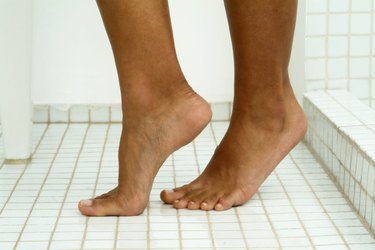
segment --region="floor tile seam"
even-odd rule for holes
[[[336,160],[340,163],[352,178],[360,187],[366,194],[370,196],[367,190],[363,186],[346,166],[346,165],[340,157],[334,152],[333,151],[333,147],[324,142],[324,141],[320,135],[315,128],[310,126],[309,128],[312,132],[323,145],[328,149],[332,156],[334,156]],[[353,141],[346,134],[339,130],[338,129],[337,133],[344,137],[345,140],[352,146],[352,150],[354,149],[361,157],[369,163],[369,167],[374,166],[375,168],[375,161],[369,156],[360,148],[358,146],[356,143],[350,143]],[[313,145],[305,139],[305,143],[307,141],[308,145]],[[334,173],[329,173],[330,177],[332,175],[336,178],[333,174]],[[340,150],[341,148],[341,143],[340,145]],[[374,197],[371,198],[374,199]],[[362,179],[362,174],[361,177]]]
[[[349,58],[351,54],[351,50],[352,40],[351,38],[353,34],[352,33],[352,26],[351,28],[352,20],[352,11],[353,13],[352,6],[352,0],[349,0],[348,13],[347,28],[348,26],[348,41],[347,54]],[[349,75],[351,70],[352,62],[351,60],[348,60],[347,67],[347,71]],[[350,90],[350,82],[348,79],[346,88],[349,92]]]
[[[237,222],[239,226],[241,234],[242,239],[246,248],[248,249],[249,247],[247,241],[246,236],[244,232],[242,222],[240,219],[240,217],[237,208],[233,207],[236,216]],[[214,139],[214,140],[216,147],[219,145],[218,139],[217,139],[215,131],[213,127],[213,125],[211,121],[210,123],[210,130]],[[211,230],[212,230],[211,226],[210,227],[210,234],[212,234],[212,240],[214,243],[214,238]],[[207,213],[208,218],[210,219],[208,212]],[[211,222],[209,219],[209,223],[211,225]],[[216,246],[214,245],[213,245],[214,247]]]
[[[27,168],[32,161],[30,161],[30,162],[26,164],[23,170],[17,180],[13,187],[13,188],[2,208],[0,210],[0,215],[1,215],[5,207],[9,201],[17,186],[19,182],[22,178],[27,169]],[[36,145],[32,154],[32,155],[36,153],[41,143],[44,138],[49,127],[49,125],[47,125],[44,130],[42,134],[39,139],[38,143]],[[0,167],[0,171],[5,165],[5,158],[4,160],[1,166]]]
[[[50,236],[47,248],[48,250],[49,248],[50,250],[53,239],[54,234],[56,230],[58,222],[59,222],[61,215],[63,206],[64,206],[67,195],[74,177],[75,171],[77,167],[78,161],[87,137],[88,131],[90,127],[90,125],[87,125],[83,138],[81,140],[81,146],[78,154],[76,158],[76,160],[74,164],[73,171],[71,174],[68,185],[66,187],[64,197],[61,203],[57,217],[52,230]],[[70,126],[71,125],[68,125],[68,129]],[[49,172],[47,176],[48,178],[49,174]],[[52,162],[52,164],[51,167],[53,164]]]
[[[97,186],[101,167],[102,165],[104,153],[108,137],[110,126],[111,125],[107,125],[107,128],[105,133],[105,137],[101,151],[101,153],[98,167],[94,185],[91,197],[92,197],[96,194],[95,193]],[[84,243],[86,239],[87,229],[88,225],[89,217],[85,217],[85,226],[81,241],[81,249],[85,248],[84,247]],[[76,159],[76,163],[74,167],[76,169],[79,160],[80,154],[86,142],[86,136],[88,132],[91,127],[90,123],[87,128],[85,137],[81,146],[81,149]],[[75,170],[74,170],[71,176],[71,180],[73,179],[76,172]],[[70,184],[66,190],[66,195],[70,188]],[[65,200],[64,198],[63,204],[65,204]]]
[[[317,108],[315,108],[315,111],[317,111],[318,115],[324,118],[325,120],[331,127],[333,129],[339,134],[344,137],[345,141],[347,141],[351,145],[356,148],[359,153],[361,153],[361,156],[370,162],[372,162],[375,166],[375,159],[371,158],[361,146],[354,139],[353,140],[349,134],[350,133],[345,132],[342,128],[351,127],[365,127],[371,130],[372,131],[371,129],[364,125],[339,126],[333,122],[330,118],[330,117],[325,114],[320,110]],[[314,126],[309,125],[309,129],[311,129],[316,132],[317,135],[320,135],[317,131]]]
[[[369,97],[368,95],[369,103],[369,107],[372,108],[373,100],[374,97],[372,93],[373,93],[372,81],[374,77],[374,72],[372,69],[374,66],[373,58],[373,54],[372,52],[369,56],[369,78],[372,79],[368,81],[368,89]],[[372,31],[370,36],[369,39],[369,47],[370,51],[374,51],[374,43],[373,45],[374,39],[374,17],[375,19],[374,15],[375,5],[374,1],[371,1],[370,24],[370,30]]]
[[[324,43],[325,49],[324,47],[325,52],[324,57],[325,67],[324,71],[325,77],[324,81],[325,87],[326,90],[328,87],[328,82],[329,80],[327,76],[329,75],[329,69],[328,65],[329,53],[328,47],[329,41],[329,25],[325,25],[325,33],[327,34],[324,38]],[[326,24],[329,24],[330,15],[329,14],[329,1],[326,1],[326,9],[324,13],[325,16],[325,20]],[[310,14],[306,14],[307,17]]]
[[[330,171],[323,161],[320,157],[318,153],[316,153],[315,149],[307,145],[307,146],[319,164],[329,177],[337,188],[338,192],[340,192],[345,200],[346,200],[347,204],[352,210],[356,215],[358,220],[360,221],[362,225],[375,240],[375,231],[373,232],[369,223],[360,215],[359,211],[350,200],[348,196],[335,180],[334,176],[330,174]],[[366,198],[366,202],[367,204],[367,200]]]
[[[53,163],[57,156],[60,148],[63,142],[69,128],[69,125],[67,125],[62,135],[55,154],[53,159],[48,168],[48,169],[47,173],[46,173],[41,186],[38,193],[33,202],[33,204],[27,216],[27,218],[23,225],[23,226],[20,232],[15,245],[15,249],[16,249],[24,231],[28,221],[34,208],[37,201],[40,196],[42,189],[48,177],[53,165]],[[49,128],[49,125],[46,127]]]
[[[338,104],[345,110],[348,112],[354,117],[361,122],[363,126],[365,126],[371,130],[368,126],[368,124],[367,124],[354,113],[349,109],[341,102],[334,96],[333,97],[331,93],[330,92],[330,91],[325,92]],[[369,107],[364,104],[363,105],[365,107]],[[373,111],[372,109],[373,113],[375,113],[374,109]]]
[[[295,160],[293,156],[290,153],[290,157],[294,163],[301,174],[304,178],[311,191],[320,204],[320,205],[324,212],[327,216],[329,220],[332,224],[337,232],[341,239],[344,243],[347,248],[350,249],[348,243],[341,233],[341,232],[338,227],[334,221],[331,217],[329,212],[326,209],[320,200],[318,195],[315,192],[315,191],[310,183],[306,177],[298,164]],[[334,182],[333,184],[335,184]]]
[[[280,249],[282,248],[282,244],[281,244],[279,236],[273,222],[272,221],[269,215],[266,207],[263,201],[261,193],[258,190],[258,196],[260,197],[260,201],[266,217],[269,224],[274,235],[274,238],[277,240],[278,244],[278,248]]]
[[[150,212],[149,205],[150,207],[149,202],[146,208],[147,218],[146,224],[147,222],[146,234],[147,246],[147,250],[151,249],[151,245],[150,240],[151,240],[150,233],[151,231],[150,226],[151,224],[149,216],[150,218]],[[118,235],[118,232],[117,233]]]
[[[179,239],[178,238],[179,244],[179,248],[182,249],[183,249],[182,236],[182,231],[180,217],[179,209],[176,209],[177,226]],[[172,166],[173,176],[173,180],[175,188],[176,188],[177,183],[176,180],[176,169],[175,165],[174,154],[171,155]],[[148,248],[149,250],[151,246],[150,241],[150,230],[148,230],[148,240],[147,240]],[[148,228],[150,224],[151,223],[148,223]],[[148,218],[149,220],[149,217]]]
[[[212,229],[211,220],[210,215],[208,211],[205,211],[206,217],[207,218],[209,234],[211,243],[214,249],[215,249],[215,243],[213,234]],[[200,175],[202,171],[201,168],[200,163],[199,165],[198,155],[197,151],[196,144],[195,140],[193,140],[193,147],[194,155],[196,163],[196,165],[198,169],[198,174]]]
[[[313,249],[316,249],[309,233],[306,228],[304,221],[301,218],[292,201],[292,200],[284,186],[283,182],[280,178],[277,172],[276,171],[274,172],[287,197],[292,208],[297,217],[298,220],[302,227],[304,232],[305,232],[306,236],[308,239]]]
[[[315,131],[317,130],[312,129],[314,134],[317,138],[329,151],[335,158],[339,163],[346,171],[349,176],[354,180],[355,184],[356,184],[360,187],[361,191],[365,193],[366,195],[371,197],[371,198],[375,203],[375,197],[371,196],[368,192],[366,188],[362,185],[361,181],[362,181],[362,173],[361,176],[361,180],[357,180],[357,179],[352,173],[346,166],[342,159],[339,158],[333,151],[332,147],[331,147],[325,143],[321,136]],[[334,175],[334,173],[328,168],[324,170],[326,171],[325,172],[336,185],[336,182],[339,186],[338,180],[337,182],[338,177]],[[364,156],[361,150],[359,149],[354,148],[355,145],[351,145],[353,149],[356,150],[361,155],[363,159],[367,160]],[[340,192],[346,195],[343,188],[339,188]],[[307,141],[308,148],[313,147],[311,143]],[[372,166],[370,161],[368,161],[370,165],[368,166],[370,167]],[[315,150],[315,154],[320,156]],[[351,158],[351,153],[350,156]]]
[[[5,164],[5,158],[0,165],[0,172]],[[1,214],[1,213],[0,212],[0,214]]]

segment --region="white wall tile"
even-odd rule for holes
[[[218,121],[223,120],[229,120],[230,118],[230,104],[228,103],[213,103],[211,104],[212,116],[212,120]]]
[[[364,14],[360,13],[362,14],[352,14],[351,17],[351,33],[354,34],[369,34],[371,31],[371,15],[369,14]]]
[[[308,15],[306,19],[306,34],[309,35],[322,35],[326,34],[326,16],[324,15]]]
[[[344,89],[346,88],[348,84],[348,80],[346,79],[341,79],[339,80],[329,80],[328,83],[328,89]]]
[[[352,36],[351,38],[350,45],[351,43],[350,50],[350,55],[353,56],[368,56],[370,53],[370,37],[368,36]]]
[[[326,12],[327,8],[327,4],[328,0],[307,0],[306,5],[306,11],[309,13],[313,13]]]
[[[329,11],[334,12],[347,12],[349,9],[349,0],[329,0]]]
[[[35,105],[33,111],[33,120],[34,122],[38,122],[47,123],[49,118],[49,107],[46,105]]]
[[[49,116],[50,118],[50,122],[68,122],[69,120],[69,107],[67,107],[64,105],[53,105],[55,106],[51,106],[49,112],[50,112]]]
[[[348,22],[349,19],[348,14],[333,14],[329,16],[329,22],[328,26],[329,34],[339,34],[343,35],[344,34],[348,34],[349,27]]]
[[[350,77],[359,78],[365,77],[369,77],[370,73],[369,67],[370,63],[370,62],[369,58],[352,58],[350,62]]]
[[[108,106],[98,106],[96,107],[91,107],[90,110],[90,121],[93,122],[109,122],[110,119],[109,108]]]
[[[352,0],[351,3],[351,7],[352,11],[362,11],[367,12],[371,10],[372,6],[372,0]]]
[[[121,105],[112,105],[111,108],[111,122],[122,122],[122,117],[123,119]]]
[[[325,77],[325,70],[326,72],[325,65],[326,63],[324,59],[307,59],[306,62],[306,79],[324,79]]]
[[[306,56],[309,57],[315,57],[319,56],[321,57],[325,56],[325,38],[323,37],[307,37],[306,40]]]
[[[353,79],[351,80],[350,81],[350,90],[356,97],[361,98],[367,98],[369,93],[369,80],[367,79]]]
[[[346,36],[331,36],[329,37],[328,38],[328,56],[347,56],[348,54],[348,37]]]
[[[87,106],[81,105],[83,106],[78,105],[76,106],[72,106],[70,109],[70,121],[73,122],[89,122],[89,111]]]
[[[348,61],[346,58],[330,58],[332,59],[328,59],[328,77],[331,78],[343,78],[347,77]]]

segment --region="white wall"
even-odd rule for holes
[[[120,103],[120,98],[117,77],[111,50],[95,1],[91,0],[65,0],[61,1],[35,0],[34,15],[33,60],[32,99],[35,104],[48,104],[59,103],[68,104],[91,103]],[[231,101],[233,94],[233,63],[230,38],[223,2],[215,0],[169,0],[170,7],[176,45],[181,65],[187,78],[195,90],[211,102]],[[299,90],[302,94],[304,77],[303,68],[304,12],[301,11],[302,19],[300,23],[299,40],[294,50],[298,60],[292,62],[292,78],[297,79]],[[304,7],[304,1],[300,1],[300,7]]]
[[[327,89],[345,89],[371,107],[375,110],[375,62],[374,58],[375,52],[375,24],[374,20],[375,12],[375,0],[350,1],[308,0],[307,5],[306,17],[307,21],[306,30],[306,86],[307,90]]]

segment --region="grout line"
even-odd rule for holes
[[[327,13],[325,12],[310,12],[306,11],[306,14],[309,15],[323,15]],[[346,14],[350,11],[329,11],[330,14]],[[357,14],[371,14],[371,11],[351,11],[352,13]],[[327,0],[328,3],[329,0]]]
[[[101,168],[103,161],[104,154],[108,138],[109,128],[110,130],[110,125],[108,125],[105,133],[105,137],[100,158],[95,182],[93,189],[92,196],[93,198],[96,194],[96,191],[100,173]],[[71,183],[74,176],[79,159],[80,155],[85,144],[86,137],[91,126],[90,124],[87,128],[83,141],[81,148],[77,156],[76,162],[74,168],[70,181],[69,185],[65,194],[65,197],[63,203],[64,204],[66,196],[70,188]],[[86,216],[85,221],[85,227],[82,238],[81,243],[81,249],[83,249],[85,240],[86,240],[87,230],[88,224],[90,217]],[[58,218],[60,218],[60,214],[63,206],[61,206],[59,216]],[[53,234],[54,232],[56,230],[53,230]]]
[[[2,170],[2,169],[5,164],[5,158],[0,165],[0,170]],[[1,211],[0,213],[1,215]]]
[[[352,33],[351,29],[352,13],[352,0],[349,0],[348,20],[348,32],[347,37],[348,35],[348,46],[347,50],[348,56],[347,54],[348,59],[347,68],[347,90],[350,91],[351,87],[351,80],[352,80],[350,71],[351,65],[351,45]]]
[[[375,160],[365,153],[363,149],[361,149],[359,144],[352,139],[344,132],[339,129],[342,127],[347,127],[345,126],[338,127],[327,115],[323,113],[319,107],[310,100],[306,99],[305,99],[316,111],[320,113],[320,115],[327,119],[327,120],[331,125],[333,127],[337,128],[337,133],[343,136],[346,140],[347,141],[351,142],[351,145],[360,153],[362,157],[374,165],[375,164]],[[343,104],[339,103],[337,99],[330,94],[330,93],[326,91],[327,95],[328,95],[342,107],[356,118],[363,124],[355,126],[365,126],[368,128],[366,124],[361,121],[356,115],[346,108]]]
[[[297,163],[292,155],[290,153],[290,157],[293,162],[297,168],[303,178],[306,182],[310,189],[313,194],[318,201],[325,214],[326,214],[329,220],[332,224],[336,230],[338,234],[344,243],[348,250],[350,248],[348,244],[348,243],[341,233],[341,232],[338,227],[334,221],[331,217],[329,212],[326,209],[319,198],[312,186],[302,171],[300,167]]]
[[[265,215],[269,224],[270,224],[271,228],[272,231],[278,243],[279,250],[280,249],[282,249],[280,240],[273,223],[269,215],[265,205],[263,201],[263,199],[261,193],[258,191],[257,193],[259,197],[259,200],[265,213]]]
[[[215,248],[216,250],[214,238],[212,230],[212,224],[209,211],[205,211],[206,216],[207,218],[208,224],[209,236],[214,250]],[[194,157],[195,155],[196,164],[198,168],[198,174],[200,175],[202,171],[198,160],[198,154],[197,152],[195,140],[193,142]],[[214,140],[216,144],[217,145],[215,137],[213,132],[213,134]],[[211,125],[211,122],[210,123]]]
[[[149,209],[150,203],[149,201],[146,209],[147,219],[147,230],[146,234],[147,246],[147,250],[151,249],[150,236],[150,213]]]
[[[370,107],[374,108],[373,105],[372,86],[372,80],[374,76],[374,73],[372,69],[373,67],[373,45],[374,27],[374,6],[375,8],[374,0],[371,2],[370,25],[370,29],[371,34],[369,38],[370,40],[369,62],[369,70],[370,76],[368,84],[369,84],[369,92],[368,90],[369,96],[369,103]]]
[[[33,161],[30,161],[30,162],[26,164],[22,172],[18,178],[14,186],[7,199],[4,203],[3,207],[0,210],[0,215],[1,215],[5,207],[9,201],[13,194],[18,184],[22,178],[25,172],[26,172],[27,166]],[[49,125],[47,125],[44,130],[32,154],[33,156],[38,149],[41,143],[44,138],[49,127]],[[0,171],[5,164],[5,159],[0,168]]]
[[[348,56],[342,55],[337,55],[333,56],[329,56],[329,58],[338,59],[344,59],[348,58]],[[368,56],[362,55],[351,55],[350,58],[360,59],[364,59],[369,57]],[[321,56],[313,56],[309,55],[311,56],[306,56],[305,59],[322,59],[325,57]],[[353,79],[367,79],[370,77],[353,77]],[[347,37],[347,35],[341,35],[338,37],[342,38]],[[348,77],[340,77],[342,78],[336,77],[339,79],[345,79]],[[334,78],[329,78],[332,79],[336,79]],[[363,36],[366,37],[368,36]],[[324,38],[323,36],[322,38]]]
[[[317,34],[310,34],[305,36],[307,38],[323,38],[327,35]],[[372,32],[368,33],[358,33],[354,35],[357,36],[365,37],[369,36],[373,34]],[[329,34],[330,37],[344,36],[348,36],[348,33],[340,33],[336,34]],[[348,13],[340,13],[343,14],[350,14]]]
[[[242,238],[242,239],[244,242],[246,249],[249,249],[249,247],[247,243],[246,236],[244,232],[244,231],[243,227],[242,222],[239,215],[238,210],[236,207],[233,207],[238,224],[239,225]],[[214,141],[215,141],[215,145],[218,146],[219,143],[216,136],[215,131],[213,127],[212,122],[210,122],[210,128],[213,135]]]
[[[326,24],[325,31],[326,33],[324,37],[325,41],[324,40],[325,44],[325,82],[324,80],[325,85],[325,89],[328,89],[328,80],[329,76],[328,61],[329,63],[328,56],[328,47],[329,29],[329,22],[330,18],[329,11],[329,1],[326,1],[326,5],[325,18]]]
[[[353,204],[348,197],[348,194],[344,193],[343,188],[337,183],[336,178],[327,167],[326,165],[312,146],[308,143],[305,144],[311,154],[320,165],[323,170],[331,180],[333,182],[337,189],[345,200],[347,205],[354,211],[358,219],[371,236],[375,239],[375,233],[371,228],[370,223],[365,220],[359,212],[359,208],[358,210]],[[360,194],[362,197],[362,192]],[[367,199],[365,201],[367,204]],[[365,192],[367,195],[366,191]]]
[[[316,248],[312,240],[310,235],[307,230],[305,224],[301,218],[298,211],[297,210],[294,205],[291,198],[284,185],[282,180],[277,172],[278,171],[274,171],[275,175],[279,182],[286,195],[289,202],[301,225],[313,249],[317,249]]]
[[[51,171],[53,164],[57,156],[65,137],[69,128],[69,125],[67,125],[62,135],[57,149],[51,162],[49,167],[42,184],[39,189],[39,191],[37,195],[34,200],[32,207],[30,209],[29,213],[28,213],[26,221],[25,221],[16,241],[16,243],[14,249],[17,249],[18,244],[24,231],[28,221],[29,221],[31,214],[39,197]]]
[[[66,199],[68,193],[74,176],[77,166],[79,159],[79,157],[81,153],[85,143],[90,125],[88,125],[85,131],[85,133],[82,139],[81,146],[77,156],[76,157],[76,161],[74,165],[73,171],[69,179],[69,182],[66,188],[63,201],[62,200],[61,204],[53,229],[52,229],[48,243],[47,249],[50,249],[52,240],[57,227],[57,225],[60,219],[63,207],[65,203]],[[60,150],[61,144],[60,145],[57,151],[57,152]],[[54,159],[51,164],[52,167],[54,161]],[[50,169],[47,175],[48,176],[50,171]]]
[[[318,133],[315,128],[314,128],[310,126],[309,129],[317,136],[320,142],[320,143],[324,145],[343,167],[346,172],[349,172],[350,177],[358,184],[362,191],[366,193],[366,195],[369,195],[367,190],[363,186],[357,179],[356,177],[351,174],[350,170],[348,170],[344,163],[346,161],[341,159],[332,151],[333,149],[322,140],[318,134]],[[356,150],[359,155],[364,159],[371,163],[366,157],[366,156],[359,147],[356,147],[356,145],[351,144],[352,148],[352,150]],[[329,171],[329,175],[333,181],[339,185],[338,181],[336,180],[340,177],[334,175],[333,171],[327,170]],[[346,140],[344,141],[350,142],[352,141],[347,135],[338,130],[337,134],[341,136]],[[350,196],[344,192],[344,188],[340,186],[338,186],[340,191],[344,194]],[[326,121],[332,124],[329,124],[333,127],[335,126],[329,121]],[[310,145],[310,142],[305,144]],[[319,155],[318,152],[317,155]]]
[[[183,249],[181,227],[180,216],[179,209],[176,209],[176,213],[178,229],[179,241],[179,248],[182,249]],[[176,175],[175,162],[174,158],[174,154],[172,154],[171,156],[172,166],[173,174],[173,178],[175,189],[177,186]],[[149,246],[149,235],[148,237],[148,248]]]
[[[347,203],[355,213],[362,224],[368,231],[370,235],[375,238],[375,233],[371,229],[370,221],[369,223],[360,212],[360,205],[358,209],[354,204],[354,201],[352,202],[349,197],[349,193],[345,193],[344,184],[341,185],[337,179],[340,177],[335,175],[324,162],[319,153],[315,149],[313,145],[307,141],[305,144],[311,153],[331,180],[347,202]],[[359,181],[354,177],[342,162],[336,155],[332,150],[320,137],[316,130],[310,126],[309,128],[317,139],[319,139],[320,143],[324,145],[331,153],[337,160],[344,169],[345,172],[349,172],[348,174],[354,182],[354,183],[358,185],[360,189],[360,198],[363,195],[370,196],[367,191],[363,186],[360,181]],[[352,150],[357,150],[357,155],[361,155],[363,159],[367,160],[365,156],[359,148],[352,144]],[[323,115],[321,111],[317,109],[315,105],[309,101],[309,105],[315,108],[315,112],[319,112],[322,117],[327,118],[327,117]],[[337,130],[337,135],[341,135],[345,140],[350,142],[348,136]],[[326,120],[332,125],[330,126],[335,127],[328,119]],[[368,160],[369,164],[372,162]],[[362,179],[362,174],[360,178]],[[367,204],[367,199],[365,201]]]
[[[115,233],[114,242],[113,249],[117,249],[117,245],[119,232],[118,233],[119,227],[119,222],[120,218],[121,217],[117,216],[116,221]]]

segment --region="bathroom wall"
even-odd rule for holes
[[[375,108],[375,83],[374,79],[375,73],[375,28],[374,24],[375,6],[375,0],[307,0],[306,47],[306,90],[325,89],[347,89],[362,101],[374,108]]]
[[[95,1],[89,0],[66,0],[62,1],[34,0],[33,74],[32,85],[32,97],[34,104],[97,104],[120,103],[120,98],[116,73],[111,50]],[[169,0],[171,15],[178,56],[183,69],[187,78],[195,90],[201,94],[210,102],[224,102],[231,101],[233,94],[233,63],[230,38],[223,2],[215,0]],[[292,78],[297,92],[301,97],[304,90],[304,70],[303,65],[304,41],[304,1],[300,0],[299,21],[296,34],[298,40],[294,42],[293,55],[291,64]]]

